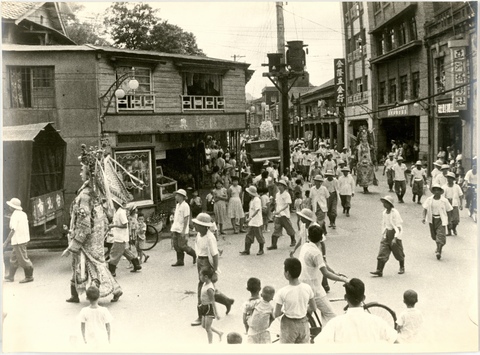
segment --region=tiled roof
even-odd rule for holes
[[[1,1],[1,8],[2,18],[15,20],[25,15],[29,11],[36,7],[40,6],[44,3],[40,2],[17,2]]]
[[[313,88],[304,94],[305,95],[311,94],[326,88],[334,85],[334,79],[332,79],[328,81],[319,86],[317,86]]]

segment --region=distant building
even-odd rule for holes
[[[2,18],[2,44],[48,45],[68,45],[75,44],[67,35],[65,29],[65,21],[64,16],[71,13],[68,3],[62,2],[17,2],[4,1],[0,2]]]

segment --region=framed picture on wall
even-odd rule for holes
[[[149,149],[118,149],[114,151],[114,158],[119,164],[123,166],[128,173],[117,167],[117,171],[122,178],[127,190],[134,196],[133,201],[138,206],[152,205],[154,202],[154,192],[153,188],[155,184],[153,183],[153,162],[152,158],[153,154],[153,148]],[[142,188],[139,188],[140,184],[136,180],[131,178],[129,174],[142,181]]]

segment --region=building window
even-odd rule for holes
[[[395,103],[397,100],[397,86],[396,79],[390,79],[389,82],[389,103]]]
[[[383,81],[379,83],[379,95],[378,100],[379,105],[386,104],[386,85],[385,81]]]
[[[363,85],[362,78],[358,78],[357,80],[356,78],[356,93],[361,93],[365,90],[363,90]]]
[[[445,90],[445,80],[446,82],[445,74],[444,61],[444,57],[439,57],[435,59],[435,92],[438,93],[443,93]]]
[[[134,110],[136,111],[141,110],[147,110],[151,111],[154,110],[155,102],[155,97],[153,93],[152,87],[151,70],[148,68],[141,68],[135,67],[134,69],[125,66],[116,68],[116,74],[117,80],[126,74],[130,74],[131,76],[127,76],[127,79],[123,81],[120,87],[126,93],[125,97],[116,99],[117,105],[117,111]],[[139,85],[137,89],[133,90],[128,85],[132,76],[138,81]]]
[[[420,96],[420,77],[419,72],[414,72],[416,73],[412,73],[412,99],[418,99]]]
[[[388,35],[389,35],[390,50],[395,49],[396,47],[396,32],[394,28],[391,28],[389,31]]]
[[[184,95],[209,96],[220,96],[222,91],[222,81],[220,75],[212,74],[190,73],[184,73],[184,89],[183,91]]]
[[[408,82],[407,75],[400,77],[400,91],[399,96],[400,94],[399,100],[402,102],[408,98]]]
[[[368,89],[368,75],[365,75],[364,78],[364,83],[363,87],[364,91],[367,91]]]
[[[10,101],[11,108],[55,108],[54,74],[54,67],[8,67],[9,77]]]
[[[410,18],[409,30],[410,40],[411,41],[416,40],[417,38],[417,32],[416,19],[414,16]]]
[[[377,44],[377,55],[381,55],[385,53],[385,44],[384,37],[385,36],[381,35],[377,37],[376,46]]]
[[[406,32],[406,26],[404,22],[403,22],[399,25],[398,32],[398,41],[399,46],[401,46],[407,43]]]
[[[391,50],[392,48],[392,46],[390,34],[389,30],[385,30],[383,34],[384,44],[383,48],[385,53]]]
[[[381,10],[381,2],[373,2],[373,8],[375,13]]]

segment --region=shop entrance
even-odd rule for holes
[[[438,150],[442,150],[446,151],[448,146],[453,147],[455,156],[461,151],[462,147],[462,123],[461,119],[457,117],[458,118],[439,118],[439,122],[438,143]]]
[[[406,148],[404,151],[404,157],[405,161],[414,161],[414,154],[413,145],[419,142],[419,123],[420,121],[418,116],[405,116],[407,117],[389,118],[382,119],[381,125],[386,141],[386,145],[387,151],[391,151],[391,140],[395,140],[396,143],[406,144]]]

